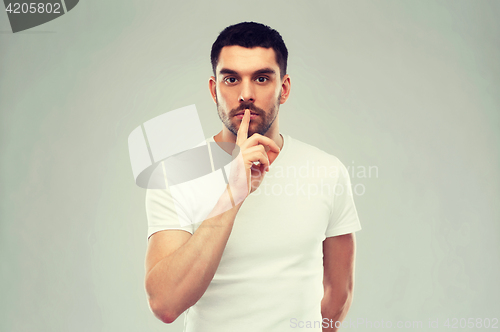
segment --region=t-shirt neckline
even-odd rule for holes
[[[287,150],[288,150],[292,140],[290,136],[286,134],[282,133],[280,133],[283,139],[283,144],[282,148],[280,152],[273,163],[274,164],[279,161],[280,161],[284,158],[283,156]],[[207,139],[207,143],[216,143],[214,137],[216,136],[214,135],[215,136],[211,136]],[[223,149],[218,145],[217,143],[217,147],[220,149]]]

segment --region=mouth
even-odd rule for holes
[[[246,115],[243,113],[239,113],[234,116],[234,117],[239,120],[243,119],[243,115]],[[250,120],[255,119],[259,116],[257,113],[250,113]]]
[[[259,115],[259,114],[252,111],[250,113],[250,120],[257,118]],[[244,111],[240,112],[238,112],[235,116],[235,118],[240,119],[242,119],[244,115]]]

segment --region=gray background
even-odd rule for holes
[[[290,51],[289,70],[292,80],[291,98],[281,107],[280,130],[337,156],[349,167],[378,167],[378,176],[352,178],[353,184],[364,185],[365,193],[355,198],[363,229],[358,235],[355,299],[347,319],[397,322],[438,320],[441,331],[446,318],[500,318],[499,292],[500,262],[499,238],[500,52],[500,1],[244,1],[183,2],[179,1],[83,0],[67,15],[23,33],[11,34],[5,11],[0,14],[0,109],[1,113],[0,242],[0,331],[181,331],[182,318],[170,326],[159,322],[149,310],[143,285],[147,224],[144,207],[145,191],[134,185],[127,147],[127,135],[137,126],[159,114],[193,103],[197,106],[206,136],[219,132],[221,125],[208,92],[209,50],[219,31],[228,25],[249,19],[265,23],[281,32]],[[372,330],[361,324],[356,330]]]

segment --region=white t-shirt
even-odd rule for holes
[[[186,311],[185,332],[296,331],[299,323],[315,325],[307,331],[321,331],[321,300],[323,296],[323,262],[322,243],[325,238],[354,232],[361,229],[353,198],[348,172],[343,164],[335,157],[282,133],[284,140],[283,148],[258,189],[246,198],[235,219],[233,228],[214,278],[200,300]],[[170,190],[147,189],[146,206],[148,221],[148,237],[158,231],[168,229],[180,229],[193,233],[211,210],[226,187],[221,170],[199,179],[171,187]],[[201,182],[208,183],[211,190],[196,190]],[[231,168],[225,167],[227,175]],[[214,142],[212,137],[207,142]]]

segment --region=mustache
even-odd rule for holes
[[[255,106],[253,103],[249,102],[242,102],[238,107],[230,111],[231,116],[235,116],[236,114],[241,112],[245,110],[245,109],[249,109],[250,111],[259,115],[261,115],[265,112],[263,110]]]

